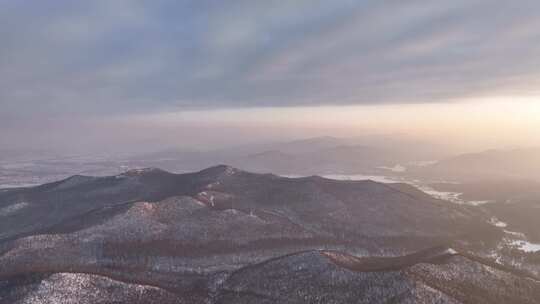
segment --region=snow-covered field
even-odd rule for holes
[[[524,240],[512,240],[510,244],[525,252],[531,253],[532,252],[539,252],[540,250],[540,244],[532,243],[528,241]]]
[[[353,174],[324,174],[319,176],[329,179],[338,180],[348,180],[353,181],[370,180],[382,183],[395,183],[400,181],[390,177],[379,175],[375,175]],[[306,177],[306,175],[290,174],[285,175],[280,176],[291,178],[297,178]]]
[[[7,207],[0,208],[0,216],[6,216],[16,212],[28,206],[29,204],[26,202],[21,202],[10,205],[6,206]]]
[[[42,183],[8,183],[4,184],[0,184],[0,189],[8,189],[24,187],[30,187],[39,185]]]
[[[382,166],[378,167],[378,168],[400,173],[401,172],[406,172],[407,168],[406,167],[399,164],[396,165],[392,167],[384,166]]]
[[[437,199],[448,201],[453,203],[477,206],[493,202],[488,200],[471,201],[463,200],[461,197],[464,193],[438,191],[417,180],[409,180],[405,178],[385,176],[381,175],[348,174],[325,174],[321,177],[337,180],[350,180],[354,181],[361,180],[370,180],[382,183],[407,183],[412,185],[431,196]],[[306,175],[298,175],[294,174],[292,175],[282,175],[285,177],[293,178],[304,177]]]
[[[464,193],[454,192],[438,191],[428,186],[416,183],[414,185],[421,190],[435,198],[452,202],[458,204],[463,204],[475,206],[483,205],[484,204],[490,203],[493,201],[485,200],[481,200],[471,201],[463,200],[461,197]]]
[[[392,183],[399,182],[395,179],[393,179],[389,177],[380,175],[369,175],[355,174],[351,175],[343,174],[327,174],[322,176],[325,178],[339,180],[371,180],[376,182],[385,183]]]

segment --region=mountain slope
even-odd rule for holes
[[[101,276],[76,273],[56,273],[50,274],[20,276],[7,281],[0,281],[0,303],[21,304],[43,304],[48,303],[79,304],[95,304],[120,303],[143,304],[171,304],[188,303],[175,294],[163,290],[157,287],[125,283]]]
[[[52,273],[19,275],[0,279],[0,303],[78,303],[213,303],[217,304],[278,303],[435,303],[451,304],[467,303],[492,304],[504,303],[529,304],[538,303],[540,296],[540,282],[518,274],[502,267],[484,263],[473,257],[461,254],[450,248],[438,247],[403,256],[383,258],[359,258],[339,251],[313,250],[298,252],[274,258],[230,271],[207,273],[192,291],[169,289],[161,284],[151,286],[138,282],[92,274],[72,273]]]
[[[448,303],[537,303],[540,298],[540,282],[528,279],[469,259],[448,248],[419,252],[413,255],[394,258],[381,258],[375,262],[370,259],[357,258],[340,252],[316,251],[303,252],[274,259],[236,271],[226,280],[217,298],[217,303]]]
[[[217,166],[196,173],[174,174],[156,169],[133,170],[121,175],[108,177],[91,177],[75,176],[62,181],[31,188],[25,188],[0,192],[0,241],[36,233],[46,233],[50,229],[61,229],[75,219],[81,223],[93,218],[100,221],[121,212],[136,202],[145,201],[156,202],[172,196],[187,196],[195,199],[215,210],[233,209],[263,217],[279,218],[320,235],[335,236],[339,234],[360,237],[449,237],[466,233],[475,225],[474,216],[469,210],[435,200],[410,186],[402,184],[382,184],[369,181],[338,181],[315,177],[291,179],[267,174],[263,175],[249,173],[225,166]]]

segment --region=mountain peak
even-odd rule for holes
[[[97,178],[95,177],[80,175],[73,175],[59,182],[58,183],[56,187],[57,190],[67,189],[73,187],[75,187],[94,180]]]

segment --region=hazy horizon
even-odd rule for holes
[[[540,129],[540,106],[532,100],[514,99],[510,101],[489,102],[489,98],[478,102],[470,101],[447,103],[300,107],[271,107],[195,110],[148,114],[119,115],[113,118],[91,117],[82,121],[65,118],[43,122],[42,126],[15,126],[4,128],[3,146],[9,150],[48,150],[58,153],[94,153],[98,151],[126,153],[136,149],[142,152],[158,151],[173,148],[196,150],[225,149],[245,145],[281,142],[324,136],[345,138],[382,135],[428,143],[446,148],[452,153],[477,152],[492,149],[528,148],[540,146],[540,139],[535,131]]]

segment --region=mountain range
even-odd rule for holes
[[[509,180],[514,179],[521,180],[526,179],[540,181],[540,148],[522,148],[520,149],[498,150],[488,150],[483,152],[462,154],[452,157],[443,159],[432,165],[418,168],[409,173],[423,178],[434,179],[439,179],[442,177],[447,180],[453,180],[463,182],[467,182],[489,180]]]
[[[491,216],[470,206],[458,205],[436,199],[407,184],[384,184],[371,181],[337,181],[316,176],[292,178],[246,172],[229,166],[220,165],[193,173],[175,174],[153,168],[132,170],[119,175],[103,177],[76,176],[41,186],[0,191],[0,303],[55,303],[55,298],[70,303],[389,303],[537,303],[539,284],[535,276],[491,261],[475,254],[500,242],[503,232],[489,222]]]
[[[381,135],[377,136],[366,136],[350,138],[340,138],[328,136],[316,137],[285,142],[270,143],[210,151],[187,151],[180,149],[173,149],[140,155],[131,158],[130,162],[139,166],[152,166],[166,168],[173,171],[190,170],[199,170],[219,162],[226,163],[241,169],[253,172],[265,173],[270,172],[278,174],[295,175],[306,175],[330,173],[354,174],[380,172],[386,172],[380,167],[391,167],[397,164],[414,161],[439,159],[448,155],[442,148],[428,143],[416,141],[405,136]],[[399,148],[406,145],[407,149]]]

